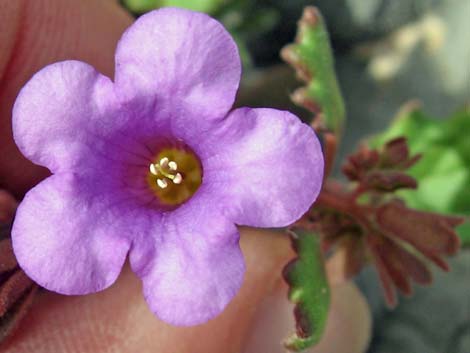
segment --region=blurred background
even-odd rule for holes
[[[242,85],[238,98],[237,105],[266,106],[291,110],[307,121],[311,119],[310,113],[292,104],[288,95],[301,84],[296,80],[293,69],[282,62],[278,53],[282,47],[293,41],[296,31],[296,24],[305,6],[316,5],[324,16],[330,33],[335,56],[337,73],[346,104],[347,119],[338,162],[355,149],[360,140],[385,130],[401,107],[412,100],[419,102],[426,117],[445,119],[470,104],[470,1],[464,0],[249,0],[121,0],[121,4],[137,15],[159,6],[178,6],[206,12],[222,21],[237,40],[243,60],[244,70]],[[390,311],[385,308],[377,279],[371,269],[364,270],[357,278],[357,282],[371,305],[374,317],[374,333],[369,351],[376,353],[470,353],[470,252],[467,245],[460,254],[450,261],[452,270],[448,275],[436,271],[433,289],[417,288],[412,298],[400,298],[400,304],[396,310]],[[460,213],[470,214],[470,141],[469,135],[470,122],[468,117],[447,139],[445,148],[441,148],[429,165],[442,161],[445,174],[439,174],[439,184],[434,179],[428,186],[430,203],[422,208],[451,213],[457,208]],[[423,123],[422,127],[418,124],[415,135],[426,132],[427,141],[433,141],[429,134],[439,135],[446,125],[435,123],[432,129]],[[455,153],[457,143],[461,147],[459,154]],[[339,177],[338,165],[335,174]]]

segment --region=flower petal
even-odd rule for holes
[[[234,224],[228,221],[207,204],[207,198],[195,196],[190,201],[171,213],[167,214],[151,233],[160,235],[153,260],[143,267],[141,258],[149,259],[133,246],[130,256],[133,269],[143,280],[145,297],[151,309],[159,318],[168,323],[179,326],[188,326],[203,323],[219,314],[238,291],[242,283],[245,270],[244,259],[238,244],[239,234]],[[140,247],[143,254],[149,246],[145,245]]]
[[[211,140],[204,143],[204,150],[200,152],[204,170],[204,178],[218,187],[219,193],[224,195],[224,203],[228,205],[228,215],[236,224],[259,227],[281,227],[291,224],[303,215],[315,200],[321,189],[324,164],[321,146],[313,130],[289,112],[270,109],[256,109],[242,108],[234,111],[221,123],[217,131],[211,132]]]
[[[118,45],[116,53],[116,71],[115,78],[117,91],[125,102],[133,101],[132,110],[137,111],[140,116],[149,116],[160,119],[164,116],[172,119],[172,123],[181,128],[187,128],[188,119],[199,119],[199,123],[205,120],[222,119],[233,105],[241,74],[241,65],[237,47],[230,35],[219,22],[204,14],[176,8],[163,8],[142,16],[126,31]]]
[[[83,160],[95,155],[94,150],[98,147],[94,134],[108,135],[109,129],[114,129],[113,124],[117,124],[118,118],[115,123],[110,117],[117,118],[113,108],[117,106],[114,96],[112,82],[107,78],[101,75],[92,67],[84,63],[76,61],[65,61],[50,65],[38,72],[33,77],[22,89],[15,103],[13,111],[13,131],[15,140],[22,153],[33,162],[47,167],[54,172],[63,169],[69,171],[81,164]],[[106,125],[106,120],[113,123]]]
[[[17,212],[12,231],[13,248],[21,268],[35,281],[45,288],[64,294],[84,294],[98,291],[108,287],[115,281],[125,260],[129,247],[129,240],[123,237],[123,231],[116,222],[115,209],[103,200],[101,193],[95,193],[95,188],[73,174],[61,175],[49,177],[27,193]]]

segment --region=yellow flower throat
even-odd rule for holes
[[[198,159],[194,153],[185,149],[172,147],[163,149],[159,153],[149,167],[149,172],[147,176],[147,182],[149,186],[163,205],[172,206],[180,205],[187,200],[194,194],[201,184],[202,180],[202,168]]]

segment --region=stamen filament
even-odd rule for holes
[[[160,165],[156,164],[154,164],[155,167],[157,171],[157,175],[158,173],[169,179],[173,180],[175,176],[165,171]]]
[[[165,157],[161,159],[159,163],[160,166],[162,167],[166,167],[168,165],[169,161],[170,160],[166,157]]]
[[[171,180],[174,184],[181,184],[183,180],[182,174],[178,172],[175,174],[171,173],[177,170],[178,166],[175,161],[170,161],[168,157],[164,157],[158,163],[154,163],[150,164],[150,171],[152,175],[159,176],[163,176],[163,178],[157,179],[157,185],[162,189],[167,187],[168,185],[167,179]]]

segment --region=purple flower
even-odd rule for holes
[[[145,297],[152,311],[164,321],[177,325],[191,325],[205,322],[220,313],[240,288],[245,269],[236,225],[259,227],[282,227],[294,222],[310,207],[320,190],[323,170],[321,147],[313,131],[289,112],[270,109],[237,109],[229,113],[239,84],[241,65],[236,45],[220,23],[203,14],[168,7],[142,16],[124,34],[117,47],[115,81],[103,76],[92,67],[79,61],[64,61],[47,66],[35,75],[20,92],[13,111],[13,125],[15,141],[24,155],[35,163],[48,167],[53,174],[28,193],[18,210],[12,233],[14,250],[21,266],[31,278],[47,289],[69,295],[92,293],[108,287],[115,281],[129,252],[131,267],[142,280]]]

